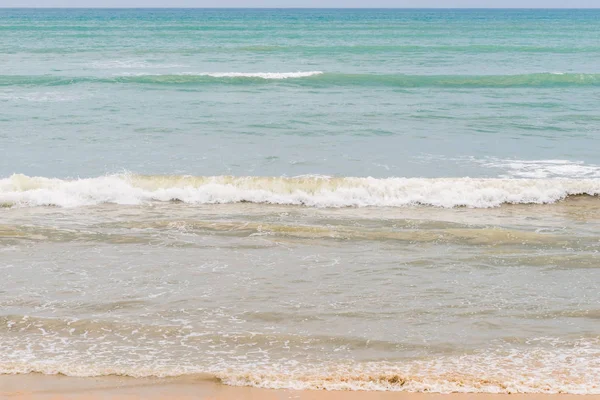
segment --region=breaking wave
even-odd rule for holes
[[[595,196],[600,195],[600,179],[494,179],[448,178],[431,179],[421,178],[386,178],[382,179],[349,177],[341,178],[312,176],[302,177],[168,176],[148,176],[125,173],[85,179],[66,180],[54,178],[34,177],[18,174],[0,180],[0,204],[4,206],[44,206],[75,207],[108,203],[130,205],[175,201],[193,204],[250,203],[289,205],[300,205],[312,207],[396,207],[419,205],[449,208],[458,207],[485,208],[495,207],[505,204],[543,204],[554,203],[570,196],[584,195]]]

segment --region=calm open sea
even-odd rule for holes
[[[216,377],[227,384],[279,388],[600,394],[600,10],[68,10],[0,9],[0,374],[37,372],[81,376],[107,375]]]

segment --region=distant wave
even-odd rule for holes
[[[30,75],[26,76],[12,75],[0,75],[0,86],[59,86],[83,83],[119,83],[169,85],[223,83],[248,83],[275,80],[306,78],[323,74],[323,71],[307,71],[305,72],[202,72],[196,73],[188,72],[172,74],[130,73],[126,73],[109,77],[72,76],[40,75]]]
[[[600,74],[568,73],[543,73],[512,75],[412,75],[395,74],[391,75],[366,74],[330,73],[320,71],[299,72],[208,72],[168,74],[127,74],[109,77],[95,77],[40,75],[21,76],[17,75],[0,75],[0,86],[33,86],[37,85],[50,86],[68,85],[80,83],[106,83],[166,85],[191,85],[222,84],[239,85],[266,84],[288,80],[294,85],[312,87],[349,86],[415,88],[510,88],[529,87],[533,88],[572,87],[593,87],[600,86]]]
[[[194,47],[194,53],[215,54],[236,54],[241,52],[246,53],[269,54],[312,55],[369,54],[374,55],[384,54],[388,56],[396,57],[408,54],[440,53],[445,54],[509,54],[521,55],[526,54],[571,54],[596,53],[600,51],[600,46],[592,45],[567,46],[551,45],[478,44],[456,45],[458,44],[423,45],[417,44],[387,44],[375,45],[371,44],[337,45],[333,44],[325,45],[243,45],[221,46],[209,45]],[[36,54],[69,54],[73,52],[73,48],[57,47],[34,47],[20,42],[17,46],[4,47],[5,53],[11,53],[24,52]],[[162,54],[176,55],[189,54],[189,48],[172,48],[168,47],[160,48],[150,46],[136,49],[136,55],[147,54],[151,55]],[[76,50],[80,53],[93,53],[95,49],[82,46]],[[112,64],[116,68],[119,61],[106,63],[99,63],[95,66],[107,67]],[[143,69],[146,62],[141,61],[142,66]],[[126,64],[122,67],[127,68]]]
[[[537,53],[562,54],[600,52],[600,47],[596,46],[543,46],[502,44],[436,45],[403,44],[381,45],[358,45],[325,45],[321,46],[315,45],[282,46],[272,45],[264,45],[232,47],[203,47],[200,51],[209,52],[236,52],[240,51],[262,53],[279,53],[340,54],[385,54],[395,56],[408,53],[461,53],[470,54],[493,53]]]
[[[174,68],[179,68],[186,67],[186,65],[178,64],[152,63],[142,60],[126,59],[124,60],[116,60],[94,61],[86,65],[93,68],[102,69],[146,69],[151,68],[155,69]]]
[[[321,75],[324,72],[320,71],[310,71],[306,72],[275,73],[238,73],[234,72],[218,73],[211,73],[197,74],[197,76],[205,76],[217,78],[256,78],[277,80],[281,79],[285,79],[302,78]],[[191,74],[189,75],[193,76],[196,74]]]
[[[429,179],[417,178],[388,178],[384,179],[364,178],[297,177],[293,178],[279,177],[185,176],[148,176],[129,174],[118,174],[86,179],[67,180],[19,175],[14,175],[0,180],[0,204],[6,206],[48,206],[73,207],[106,203],[138,205],[156,201],[161,202],[177,201],[194,204],[212,204],[245,202],[266,204],[299,205],[314,207],[397,207],[420,205],[450,208],[456,207],[488,208],[508,204],[542,204],[553,203],[574,195],[600,196],[600,179],[482,179],[460,178]]]
[[[120,77],[159,77],[159,78],[172,76],[185,77],[200,77],[223,78],[256,78],[268,80],[273,80],[288,79],[309,77],[323,74],[323,71],[310,71],[306,72],[293,72],[279,73],[275,72],[273,73],[267,72],[245,73],[235,72],[191,73],[183,73],[171,75],[144,73],[124,74],[120,75]]]

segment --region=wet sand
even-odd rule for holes
[[[310,399],[321,400],[472,400],[497,400],[508,397],[512,400],[600,400],[600,395],[580,396],[576,395],[516,394],[509,395],[503,394],[438,394],[395,392],[304,391],[263,389],[247,387],[233,387],[224,385],[215,380],[211,380],[201,376],[171,379],[136,379],[121,377],[82,378],[30,374],[26,375],[0,375],[0,399],[152,399],[206,399],[215,400],[252,399],[269,400],[292,399],[306,400]]]

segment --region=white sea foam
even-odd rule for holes
[[[556,339],[539,338],[531,341],[536,347],[530,350],[506,349],[495,349],[470,355],[442,357],[425,360],[417,360],[402,363],[382,362],[337,364],[318,368],[294,367],[283,373],[263,368],[254,368],[245,373],[215,373],[226,384],[237,386],[251,386],[278,389],[317,390],[392,391],[449,393],[541,393],[600,394],[600,362],[597,357],[598,340],[579,340],[573,347],[557,349],[564,343]],[[546,348],[551,343],[557,348]]]
[[[221,73],[211,73],[199,74],[201,75],[215,77],[219,78],[224,77],[229,77],[233,78],[238,77],[257,78],[268,79],[281,79],[300,78],[314,76],[323,74],[323,71],[309,71],[305,72],[299,72],[277,73],[237,73],[233,72]]]
[[[528,160],[520,159],[491,157],[479,158],[470,156],[462,157],[447,157],[430,154],[427,154],[416,157],[426,163],[445,162],[449,161],[459,164],[465,164],[471,167],[474,165],[492,171],[494,176],[507,179],[514,178],[543,179],[559,178],[576,179],[600,179],[600,165],[577,160],[553,159],[540,159]]]
[[[189,375],[206,379],[219,379],[225,384],[235,386],[247,386],[276,389],[317,390],[391,391],[447,393],[495,393],[600,394],[600,360],[598,356],[598,339],[582,339],[570,344],[550,337],[529,340],[532,347],[528,350],[512,348],[492,348],[478,353],[452,356],[444,356],[398,362],[362,362],[344,361],[319,364],[308,364],[285,360],[275,363],[249,363],[239,360],[215,359],[208,365],[195,365],[164,359],[151,363],[137,362],[137,357],[127,358],[127,352],[102,355],[109,358],[91,363],[86,361],[88,355],[79,351],[65,351],[59,346],[50,346],[51,353],[40,362],[41,357],[31,350],[33,346],[19,346],[8,359],[0,361],[0,374],[32,373],[57,374],[80,377],[116,375],[136,377],[173,377]],[[82,343],[84,348],[89,345]]]
[[[448,208],[462,206],[477,208],[495,207],[504,204],[538,204],[553,203],[572,195],[600,195],[600,179],[482,179],[460,178],[431,179],[413,178],[352,178],[298,177],[294,178],[217,176],[213,177],[173,176],[145,176],[129,174],[110,175],[95,178],[67,180],[39,177],[31,177],[17,174],[0,180],[0,204],[18,206],[38,206],[51,205],[63,207],[73,207],[106,203],[137,205],[155,201],[166,202],[175,200],[195,204],[209,204],[245,202],[320,207],[398,207],[416,205],[424,205]]]
[[[593,164],[587,164],[581,161],[559,160],[561,159],[551,160],[523,160],[505,159],[489,158],[491,159],[477,160],[475,161],[486,168],[497,168],[503,170],[502,177],[534,178],[538,179],[543,178],[600,178],[600,166]]]
[[[466,357],[461,360],[440,359],[426,363],[399,365],[379,363],[347,368],[339,367],[327,374],[292,374],[292,376],[255,370],[244,374],[224,374],[220,376],[224,383],[234,386],[250,386],[275,389],[316,390],[385,391],[424,392],[437,393],[536,393],[557,394],[561,393],[580,394],[600,394],[600,388],[594,380],[598,378],[598,364],[589,359],[585,361],[577,359],[582,365],[593,365],[588,374],[582,372],[575,363],[568,365],[550,365],[540,368],[529,364],[530,360],[525,359],[505,360],[477,360],[477,362],[492,361],[492,365],[480,364],[468,364],[474,357]],[[549,355],[550,359],[537,359],[541,363],[550,363],[568,355]],[[519,363],[525,361],[525,366],[519,369]],[[568,372],[570,368],[576,368],[574,373]]]
[[[171,75],[182,76],[195,76],[202,77],[225,78],[259,78],[269,80],[277,80],[299,78],[309,77],[323,74],[323,71],[307,71],[303,72],[247,72],[249,73],[241,72],[184,72],[173,74]],[[126,73],[117,75],[121,76],[160,76],[164,74],[142,73]]]

